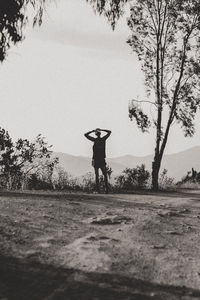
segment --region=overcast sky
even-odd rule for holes
[[[53,146],[54,150],[76,155],[91,155],[91,143],[84,138],[83,133],[96,127],[112,129],[112,133],[107,146],[107,156],[111,157],[129,154],[141,156],[153,153],[154,145],[154,136],[152,131],[148,134],[142,134],[137,128],[135,122],[131,122],[128,117],[128,101],[133,98],[145,99],[143,80],[143,75],[140,70],[140,65],[126,42],[129,32],[124,18],[118,25],[117,29],[114,33],[104,19],[95,15],[89,5],[83,0],[57,0],[57,5],[53,4],[48,10],[42,28],[28,31],[26,40],[17,47],[12,48],[6,61],[1,67],[0,74],[1,126],[7,129],[15,140],[20,137],[31,139],[41,132]],[[177,126],[173,128],[166,151],[168,153],[177,152],[199,144],[200,127],[198,124],[197,133],[193,138],[184,138],[182,131]],[[152,109],[149,105],[148,109],[150,114]]]

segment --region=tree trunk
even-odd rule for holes
[[[155,155],[154,160],[152,163],[152,190],[154,191],[158,191],[159,189],[159,182],[158,184],[159,177],[159,173],[161,161],[159,157]]]

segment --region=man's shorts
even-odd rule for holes
[[[104,158],[102,159],[93,159],[92,162],[92,166],[96,169],[101,168],[105,168],[106,166],[106,162]]]

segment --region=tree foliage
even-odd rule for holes
[[[86,0],[87,2],[91,4],[95,12],[95,13],[99,13],[100,15],[104,15],[108,21],[111,25],[114,30],[117,20],[124,14],[124,10],[126,3],[129,1],[127,0]]]
[[[129,117],[132,122],[133,118],[136,122],[139,129],[140,128],[142,132],[147,132],[151,125],[151,123],[149,119],[147,114],[145,114],[141,108],[142,107],[139,107],[138,103],[131,101],[129,107]]]
[[[41,25],[42,21],[43,13],[45,6],[46,0],[1,0],[0,3],[0,62],[4,61],[8,50],[12,45],[17,43],[23,40],[24,36],[24,30],[30,19],[34,27],[37,24]],[[31,18],[31,14],[33,17]]]
[[[0,128],[1,149],[0,152],[0,171],[1,185],[9,189],[14,188],[21,188],[28,177],[34,174],[39,177],[43,176],[47,176],[51,177],[53,173],[54,166],[58,163],[58,159],[51,157],[52,153],[51,148],[42,136],[39,134],[33,142],[31,142],[26,139],[19,139],[15,142],[13,142],[8,132],[4,129]]]

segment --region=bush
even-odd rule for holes
[[[53,188],[52,183],[46,178],[39,177],[38,175],[34,173],[35,174],[31,174],[28,178],[26,182],[26,189],[35,190],[52,190]]]
[[[174,182],[174,178],[170,177],[167,176],[167,174],[168,170],[166,169],[162,169],[164,170],[160,173],[159,182],[159,188],[161,189],[165,189],[174,187],[175,183]]]
[[[200,187],[200,172],[198,172],[192,168],[192,170],[187,172],[187,176],[186,174],[181,180],[181,181],[178,182],[177,185],[178,186],[182,188],[195,189],[199,189]]]
[[[71,175],[61,167],[59,166],[57,166],[54,172],[53,177],[53,188],[56,190],[73,190],[77,191],[81,189],[80,184],[77,178],[76,178]]]
[[[198,182],[188,181],[184,183],[178,182],[177,184],[178,188],[184,189],[199,190],[200,188],[200,183]]]
[[[95,177],[93,173],[91,172],[86,173],[83,177],[82,175],[82,182],[81,186],[83,191],[87,192],[91,192],[95,191],[96,186],[95,183]]]
[[[140,166],[135,167],[137,168],[126,168],[122,173],[122,174],[115,178],[116,182],[115,183],[115,187],[117,190],[130,191],[136,189],[141,189],[146,187],[149,179],[150,178],[150,174],[148,170],[145,169],[145,165],[143,164]]]

